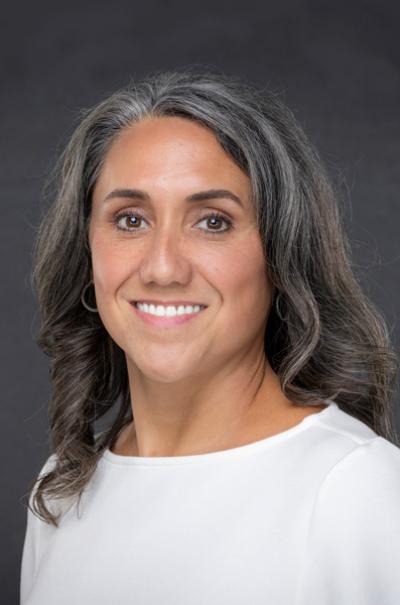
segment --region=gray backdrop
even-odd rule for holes
[[[400,244],[399,239],[399,119],[400,95],[398,22],[400,15],[399,4],[394,1],[311,0],[189,2],[175,0],[117,1],[114,7],[108,0],[78,2],[38,2],[3,6],[1,41],[2,94],[1,127],[1,322],[1,371],[3,399],[1,407],[1,443],[2,501],[0,602],[9,605],[18,602],[20,563],[27,514],[21,499],[49,453],[49,438],[46,406],[49,395],[48,362],[34,341],[38,323],[36,300],[29,283],[32,247],[39,216],[41,191],[48,172],[77,123],[79,108],[90,107],[132,77],[139,77],[149,71],[199,64],[241,75],[281,93],[320,152],[335,183],[339,185],[348,231],[353,244],[355,265],[365,287],[383,313],[389,325],[394,343],[398,346]]]

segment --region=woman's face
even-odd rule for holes
[[[171,382],[235,367],[246,355],[263,351],[264,332],[272,296],[252,202],[249,178],[224,151],[211,131],[199,124],[180,117],[157,117],[146,119],[123,131],[110,148],[93,192],[89,236],[97,307],[102,321],[113,340],[124,350],[129,368],[157,381]],[[160,324],[149,323],[153,316],[138,313],[133,301],[152,301],[167,306],[172,300],[208,306],[203,310],[188,317],[186,321],[169,325],[161,318],[156,319]],[[236,197],[236,202],[225,194],[199,195],[210,190],[226,190]],[[196,194],[199,199],[186,199]]]

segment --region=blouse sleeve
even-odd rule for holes
[[[297,600],[297,605],[400,605],[400,448],[380,436],[366,443],[358,446],[336,464],[323,481],[315,504]]]
[[[24,605],[28,597],[33,584],[39,559],[40,547],[40,538],[41,530],[43,526],[43,522],[27,508],[27,516],[24,543],[22,553],[20,576],[20,605]],[[49,470],[54,459],[54,453],[48,458],[38,474],[38,478]],[[30,505],[32,505],[33,497],[35,491],[34,489],[29,498]]]

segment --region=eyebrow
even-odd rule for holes
[[[186,197],[184,201],[191,202],[207,201],[211,199],[226,198],[231,200],[243,207],[243,204],[239,197],[229,190],[223,189],[211,189],[209,190],[197,192]],[[122,189],[116,189],[110,192],[104,199],[105,202],[113,198],[124,197],[124,198],[137,199],[144,201],[150,201],[150,196],[144,191],[137,189],[124,188]]]

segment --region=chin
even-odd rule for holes
[[[193,366],[187,365],[180,367],[175,358],[169,360],[164,358],[162,359],[150,361],[148,357],[146,360],[132,360],[132,364],[135,368],[135,372],[140,372],[146,379],[167,384],[177,382],[186,379],[192,375]]]

